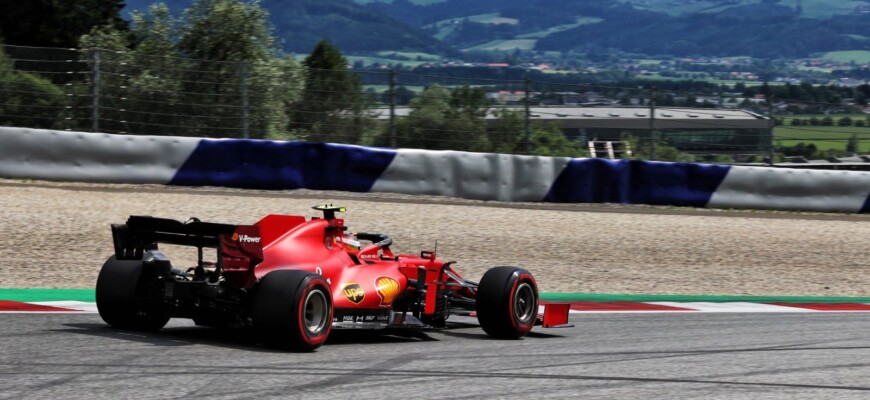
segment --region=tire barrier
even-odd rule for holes
[[[481,200],[572,203],[611,203],[863,213],[870,212],[870,172],[773,168],[625,160],[584,159],[404,149],[384,149],[350,145],[303,142],[122,135],[0,127],[0,176],[6,178],[115,183],[150,183],[191,186],[216,186],[278,190],[300,189],[439,195]]]

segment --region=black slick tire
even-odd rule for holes
[[[144,263],[140,260],[116,260],[115,256],[111,256],[104,264],[99,274],[96,285],[96,304],[101,318],[108,324],[116,328],[123,329],[151,331],[158,330],[164,327],[169,319],[168,314],[156,306],[152,307],[144,306],[135,302]]]
[[[326,340],[331,330],[333,316],[332,299],[328,283],[322,276],[305,271],[295,270],[279,270],[268,273],[259,283],[254,299],[252,312],[254,326],[263,339],[268,345],[283,349],[298,351],[311,351],[321,346]]]
[[[537,318],[538,306],[538,292],[536,282],[530,272],[522,268],[506,266],[500,266],[488,270],[481,280],[477,291],[476,304],[477,319],[483,330],[491,337],[507,339],[516,339],[524,336],[530,332]]]

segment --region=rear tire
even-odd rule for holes
[[[536,320],[538,311],[538,292],[536,282],[530,272],[522,268],[506,266],[491,268],[484,275],[479,284],[476,299],[476,309],[478,321],[485,332],[492,337],[508,339],[515,339],[524,336],[530,332]]]
[[[299,270],[279,270],[267,274],[259,284],[253,306],[253,323],[268,345],[298,351],[311,351],[321,346],[326,340],[330,332],[333,316],[332,299],[328,284],[322,276]]]
[[[150,306],[137,304],[136,297],[144,263],[140,260],[116,260],[115,256],[111,256],[104,264],[97,279],[96,288],[96,304],[101,318],[107,323],[115,328],[137,330],[158,330],[164,327],[170,318],[159,306]]]

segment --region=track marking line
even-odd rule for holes
[[[686,303],[670,302],[654,302],[657,304],[672,306],[678,306],[692,309],[697,312],[733,313],[760,312],[814,312],[815,310],[796,308],[762,303],[738,302],[727,302],[723,303],[709,302],[690,302]]]
[[[34,302],[31,304],[43,305],[47,306],[65,308],[77,311],[84,313],[97,313],[98,311],[96,305],[97,304],[93,302],[71,301],[48,301],[44,302]]]
[[[582,301],[584,302],[571,302],[570,314],[599,313],[683,313],[687,312],[720,313],[801,313],[824,312],[870,312],[870,304],[856,303],[762,303],[740,302],[599,302]],[[0,300],[0,314],[21,313],[33,314],[40,313],[56,313],[95,314],[99,312],[94,302],[70,301],[22,302],[4,300]],[[542,301],[538,312],[543,314],[544,304],[557,302]]]
[[[771,303],[781,306],[792,308],[798,308],[819,311],[836,311],[840,312],[849,311],[853,312],[857,311],[862,312],[870,311],[870,305],[858,303]]]
[[[0,300],[0,312],[7,313],[15,312],[26,313],[62,312],[76,312],[79,310],[51,305],[4,300]]]

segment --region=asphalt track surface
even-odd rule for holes
[[[488,339],[472,318],[462,318],[452,329],[401,335],[372,335],[357,331],[335,331],[326,345],[312,353],[289,353],[262,346],[245,331],[197,327],[185,320],[172,320],[165,330],[154,333],[120,331],[107,327],[96,314],[0,314],[0,399],[95,398],[303,398],[307,399],[426,398],[552,398],[675,399],[679,398],[730,399],[870,399],[870,313],[729,314],[725,313],[612,313],[570,315],[575,328],[538,330],[522,340],[509,341]]]

